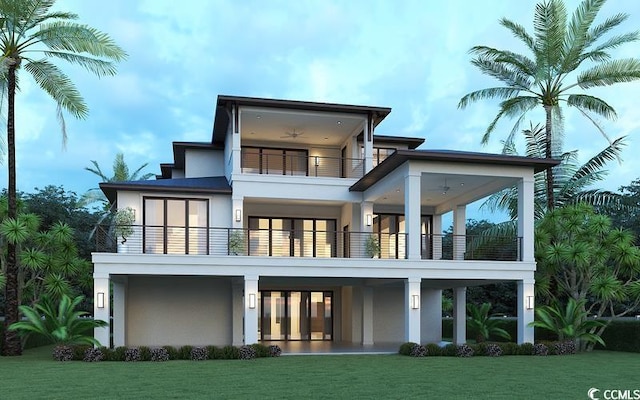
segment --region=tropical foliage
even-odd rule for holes
[[[583,0],[569,19],[563,0],[547,0],[536,5],[533,21],[534,31],[530,34],[522,25],[503,17],[499,23],[525,45],[530,55],[519,54],[510,50],[503,50],[487,46],[473,46],[469,52],[475,57],[471,62],[483,73],[500,81],[500,86],[482,89],[467,94],[459,101],[458,108],[464,108],[473,102],[489,99],[501,100],[499,111],[485,132],[481,142],[487,143],[498,122],[503,118],[515,118],[516,122],[506,141],[510,144],[529,111],[542,108],[545,116],[545,158],[555,157],[554,144],[556,137],[562,130],[562,117],[561,104],[574,108],[589,120],[604,136],[604,131],[596,121],[596,117],[611,119],[616,117],[616,110],[603,99],[584,93],[589,89],[640,79],[640,60],[635,58],[612,59],[610,52],[620,46],[640,39],[640,32],[634,32],[604,37],[628,18],[627,14],[617,14],[594,26],[594,22],[606,0]],[[547,171],[547,208],[551,211],[554,207],[554,179],[551,167]]]
[[[585,310],[585,300],[576,300],[570,297],[565,307],[556,301],[551,305],[538,307],[535,311],[537,319],[528,325],[547,330],[557,335],[559,341],[569,340],[578,341],[583,350],[587,344],[599,343],[604,346],[605,344],[599,334],[593,333],[599,328],[605,327],[606,323],[602,321],[588,318],[588,314]]]
[[[75,310],[83,300],[82,295],[74,298],[64,295],[57,304],[48,296],[44,296],[39,303],[33,307],[20,305],[19,309],[26,320],[14,323],[8,328],[13,331],[17,331],[25,340],[28,335],[38,335],[53,343],[67,346],[84,344],[100,346],[99,342],[92,336],[93,328],[107,326],[106,321],[90,319],[86,317],[87,312]]]
[[[504,323],[500,318],[491,318],[489,314],[491,307],[491,303],[483,303],[479,308],[475,304],[469,303],[467,306],[467,310],[469,314],[469,318],[467,321],[467,325],[476,336],[476,341],[479,343],[488,340],[490,336],[497,336],[509,340],[511,337],[507,331],[500,327]]]
[[[100,77],[116,74],[115,63],[125,59],[126,54],[108,35],[88,26],[76,22],[77,14],[51,10],[56,0],[0,0],[0,50],[3,55],[3,77],[0,81],[2,93],[7,95],[7,137],[6,141],[8,176],[8,220],[16,222],[18,217],[16,193],[15,102],[19,72],[23,69],[34,79],[38,86],[48,94],[58,105],[58,117],[61,122],[63,143],[67,140],[63,111],[67,111],[77,118],[85,118],[88,114],[88,109],[81,95],[71,80],[52,60],[63,61],[80,66]],[[7,246],[6,267],[5,302],[6,306],[5,327],[18,321],[18,269],[15,244],[10,242]],[[21,355],[21,347],[19,339],[12,330],[5,329],[5,339],[2,351],[4,355]]]

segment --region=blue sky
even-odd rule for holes
[[[496,84],[470,65],[469,47],[480,44],[525,51],[497,22],[503,15],[522,24],[531,32],[535,1],[482,0],[416,1],[310,1],[112,0],[104,2],[80,0],[59,0],[55,8],[78,13],[81,21],[108,33],[129,53],[129,59],[119,66],[119,76],[99,79],[77,67],[60,64],[78,86],[90,108],[90,118],[80,121],[67,116],[68,144],[63,149],[55,104],[22,72],[21,89],[17,97],[18,188],[26,192],[50,184],[61,185],[80,194],[97,185],[96,177],[82,169],[95,159],[109,175],[115,154],[121,150],[131,168],[149,162],[146,172],[159,172],[159,163],[172,161],[171,141],[203,141],[210,140],[216,95],[224,94],[392,107],[392,114],[376,129],[379,134],[425,137],[427,143],[420,148],[500,152],[500,140],[510,131],[512,123],[501,123],[488,146],[480,146],[481,135],[497,112],[497,103],[479,102],[464,110],[457,110],[458,101],[467,92]],[[628,145],[621,164],[609,164],[610,175],[602,187],[614,190],[640,176],[640,120],[637,109],[640,82],[590,91],[608,101],[619,113],[617,121],[603,123],[611,138],[628,135]],[[588,159],[606,146],[606,140],[578,114],[566,111],[566,150],[579,148],[582,161]],[[598,21],[619,12],[631,14],[618,33],[640,29],[640,2],[636,0],[610,0],[601,11]],[[640,42],[619,49],[616,57],[639,57]],[[6,187],[6,173],[2,167],[0,186]],[[579,1],[570,0],[566,5],[571,12]],[[542,121],[542,115],[530,114],[534,122]]]

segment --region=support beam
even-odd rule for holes
[[[421,314],[420,306],[421,284],[421,278],[417,277],[410,277],[405,282],[405,341],[410,342],[420,343],[421,337],[421,330],[420,332],[421,324],[420,320]],[[417,300],[417,304],[413,303]]]
[[[244,344],[247,345],[253,344],[258,342],[258,308],[257,304],[258,296],[258,276],[244,276]]]
[[[374,345],[373,330],[373,320],[374,316],[373,309],[373,287],[364,286],[362,293],[363,302],[362,309],[363,309],[362,316],[362,345]]]
[[[406,231],[407,255],[408,259],[417,260],[421,259],[421,174],[411,172],[405,176],[404,185],[405,193],[404,206]]]
[[[113,347],[126,346],[126,307],[128,284],[128,277],[123,276],[112,279],[113,287],[113,317],[112,321],[113,327]]]
[[[455,207],[453,214],[453,260],[464,260],[464,256],[466,251],[466,206],[461,205]]]
[[[518,344],[527,343],[534,343],[534,328],[528,325],[534,320],[534,278],[526,280],[521,280],[517,282],[517,314],[518,312],[517,329],[518,334],[517,341]],[[528,304],[530,299],[531,304]]]
[[[460,345],[466,343],[466,287],[454,287],[453,312],[453,344]]]
[[[108,276],[98,277],[94,275],[94,319],[101,320],[108,322],[110,321],[110,280]],[[99,342],[101,346],[111,347],[110,338],[110,326],[100,327],[94,328],[94,338]]]

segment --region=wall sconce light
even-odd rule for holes
[[[420,296],[418,295],[412,295],[411,302],[411,308],[414,309],[419,309],[420,305]]]
[[[372,214],[366,214],[366,225],[368,226],[372,226],[373,218]]]
[[[320,162],[319,164],[319,157],[317,156],[315,156],[315,166],[319,166]]]
[[[104,308],[105,306],[105,296],[104,292],[98,292],[97,295],[97,308]]]
[[[254,293],[250,293],[248,299],[248,307],[251,309],[255,309],[256,307],[256,294]]]
[[[236,209],[235,212],[235,221],[237,222],[241,222],[242,220],[242,210],[240,209]]]
[[[534,296],[527,296],[526,299],[526,307],[528,310],[532,310],[534,307]]]

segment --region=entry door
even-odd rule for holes
[[[304,341],[315,340],[333,340],[332,291],[261,291],[261,303],[259,314],[259,327],[261,340],[300,340]]]

